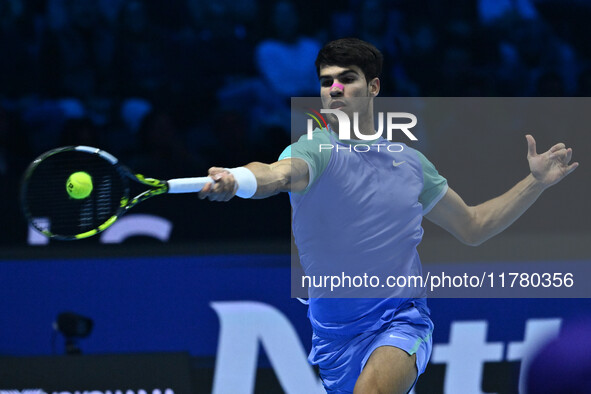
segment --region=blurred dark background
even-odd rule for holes
[[[60,145],[79,144],[101,147],[140,173],[163,178],[204,175],[211,165],[234,167],[253,161],[272,162],[289,143],[289,99],[293,96],[316,96],[318,89],[313,62],[319,47],[328,40],[352,35],[370,41],[383,51],[385,59],[381,96],[470,97],[587,97],[591,91],[591,46],[589,42],[591,1],[461,0],[450,3],[433,0],[362,0],[309,2],[258,0],[148,0],[0,0],[0,175],[2,216],[0,246],[27,245],[27,230],[18,207],[18,183],[27,164],[40,153]],[[514,135],[478,134],[476,130],[457,131],[452,135],[427,135],[431,144],[420,147],[469,203],[476,203],[498,194],[527,174],[525,132],[536,134],[540,152],[560,140],[573,147],[581,168],[541,200],[509,233],[587,234],[589,227],[585,197],[589,189],[585,158],[590,145],[587,131],[560,130],[538,136],[533,129]],[[194,196],[170,196],[164,201],[148,201],[134,212],[151,212],[170,219],[174,225],[171,241],[249,240],[278,241],[289,239],[289,204],[286,194],[264,201],[234,201],[229,204],[202,203]],[[440,231],[426,224],[432,234]]]
[[[195,0],[0,0],[0,258],[3,320],[0,326],[0,356],[56,354],[53,320],[60,311],[76,311],[96,319],[96,333],[82,346],[85,353],[133,353],[149,351],[190,351],[196,392],[211,392],[220,326],[211,302],[255,300],[277,307],[293,324],[307,350],[311,333],[304,306],[289,297],[290,209],[286,193],[264,200],[234,200],[226,204],[201,201],[194,195],[174,195],[147,200],[127,215],[148,214],[166,220],[172,227],[166,243],[145,235],[130,237],[121,244],[104,245],[104,235],[77,242],[49,242],[29,232],[17,201],[20,179],[27,165],[39,154],[61,145],[80,144],[101,147],[141,174],[162,178],[205,175],[210,166],[235,167],[252,161],[273,162],[290,142],[290,97],[317,96],[319,89],[313,64],[318,50],[328,40],[355,35],[374,44],[386,55],[380,97],[554,97],[560,105],[547,102],[539,112],[539,128],[505,127],[503,107],[515,102],[505,99],[482,119],[482,127],[450,127],[443,117],[433,116],[416,144],[470,205],[500,194],[528,174],[525,133],[533,133],[542,152],[561,140],[573,148],[581,168],[547,192],[508,230],[477,248],[464,246],[427,221],[420,252],[423,262],[511,262],[520,271],[519,261],[587,262],[591,256],[590,164],[586,161],[591,145],[588,116],[581,108],[591,103],[591,0],[347,0],[343,1]],[[446,347],[453,324],[490,324],[487,342],[524,343],[532,320],[564,318],[589,311],[589,300],[434,300],[430,301],[436,326],[434,342]],[[519,360],[506,353],[482,367],[482,392],[517,393]],[[430,366],[417,387],[417,394],[442,392],[450,366],[441,361]],[[256,380],[258,393],[283,392],[262,351]],[[4,363],[29,378],[37,375],[8,357]],[[467,114],[478,121],[478,105],[462,104]],[[528,126],[536,115],[528,113]],[[568,112],[570,100],[578,101]]]

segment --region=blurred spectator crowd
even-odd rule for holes
[[[320,46],[331,39],[353,35],[371,42],[383,51],[386,58],[381,96],[588,96],[591,91],[590,45],[586,37],[590,7],[583,1],[489,0],[462,0],[451,2],[436,0],[363,0],[308,2],[261,0],[0,0],[0,179],[17,181],[27,163],[39,153],[60,145],[82,144],[100,147],[118,156],[133,169],[162,178],[202,175],[210,165],[234,166],[253,160],[273,161],[289,142],[289,99],[293,96],[315,96],[319,93],[313,61]]]

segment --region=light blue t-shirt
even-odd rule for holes
[[[317,128],[314,131],[312,140],[308,140],[306,135],[302,136],[297,142],[285,148],[277,160],[289,158],[301,158],[307,162],[311,171],[311,178],[306,191],[311,187],[322,174],[326,168],[335,149],[320,149],[320,144],[331,144],[331,139],[336,139],[334,134]],[[411,149],[417,156],[421,163],[423,174],[423,188],[419,197],[419,200],[423,206],[423,215],[427,214],[440,199],[447,190],[447,182],[445,178],[439,174],[434,165],[419,151],[404,145],[404,149]],[[391,144],[384,139],[371,142],[350,141],[342,142],[344,146],[348,144],[354,145]],[[380,150],[387,150],[386,146]],[[393,148],[391,150],[398,149],[400,148]]]
[[[447,190],[447,182],[421,153],[401,143],[395,143],[382,139],[373,142],[341,141],[332,133],[317,128],[311,141],[305,135],[283,152],[279,159],[292,158],[304,159],[310,167],[310,182],[305,191],[290,193],[293,214],[292,227],[302,266],[306,275],[317,278],[335,275],[359,276],[365,274],[385,280],[387,275],[408,276],[422,275],[421,265],[416,248],[422,239],[423,231],[421,224],[422,218],[443,196]],[[398,289],[388,289],[390,296],[378,298],[362,289],[354,289],[343,297],[336,298],[325,288],[311,288],[308,314],[315,331],[328,334],[347,335],[378,328],[390,320],[399,307],[411,302],[426,310],[426,303],[419,293]]]

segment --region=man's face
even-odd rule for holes
[[[345,67],[337,66],[325,66],[320,68],[320,94],[323,108],[330,109],[339,109],[351,116],[355,112],[363,113],[369,109],[368,103],[376,96],[379,91],[379,81],[376,77],[368,83],[361,69],[356,66],[349,66]]]

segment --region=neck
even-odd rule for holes
[[[375,124],[374,119],[371,113],[366,113],[364,114],[359,114],[358,120],[356,124],[354,119],[351,115],[350,120],[351,136],[351,140],[361,140],[357,135],[356,130],[362,135],[375,135]],[[336,119],[332,119],[328,122],[332,131],[339,134],[339,124]]]
[[[365,135],[375,135],[375,124],[373,114],[373,112],[370,112],[363,115],[359,115],[358,129],[360,134]],[[355,135],[354,131],[352,137],[355,139],[360,139]]]
[[[357,118],[356,120],[353,114],[348,114],[351,130],[351,140],[360,140],[357,134],[369,136],[375,135],[375,124],[373,108],[373,101],[370,101],[365,108],[357,113]],[[333,116],[328,116],[327,119],[333,131],[339,133],[339,126],[338,119]]]

